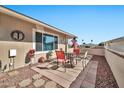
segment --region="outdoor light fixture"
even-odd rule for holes
[[[9,52],[10,63],[9,64],[9,69],[12,69],[10,68],[14,69],[15,62],[14,58],[17,56],[17,52],[16,49],[10,49]]]
[[[12,58],[12,57],[16,57],[16,53],[17,55],[16,50],[17,49],[10,49],[9,52],[9,57]]]

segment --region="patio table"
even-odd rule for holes
[[[74,59],[74,54],[73,53],[65,52],[65,54],[67,58],[67,60],[68,58],[72,68],[75,66],[73,65]]]

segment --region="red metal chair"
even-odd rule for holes
[[[81,49],[77,48],[76,49],[75,48],[73,52],[75,56],[76,63],[77,65],[77,61],[82,59],[78,56],[80,56],[80,50]]]
[[[74,54],[77,56],[81,55],[80,54],[80,49],[78,48],[76,49],[74,49]]]
[[[66,72],[66,68],[65,64],[67,61],[67,59],[66,59],[64,51],[56,51],[57,62],[57,66],[58,66],[60,61],[63,65],[65,69],[65,73]]]

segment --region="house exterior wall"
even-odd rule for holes
[[[113,46],[124,45],[124,40],[123,40],[116,42],[112,42],[111,45]]]
[[[106,47],[116,50],[120,52],[124,52],[124,39],[122,39],[120,40],[108,42],[106,43]]]
[[[65,47],[66,47],[63,41],[63,39],[67,40],[66,35],[60,33],[46,28],[42,26],[38,26],[38,25],[27,22],[28,21],[21,20],[17,18],[10,16],[6,14],[0,13],[0,60],[1,60],[3,65],[5,64],[9,64],[10,60],[9,55],[8,57],[9,53],[9,50],[12,49],[16,49],[17,51],[17,56],[15,58],[15,68],[19,68],[20,67],[25,66],[25,58],[28,51],[33,48],[33,35],[34,29],[38,29],[39,30],[44,31],[44,33],[46,33],[56,35],[59,37],[58,48],[58,49],[63,48],[64,52],[65,51]],[[25,35],[25,36],[24,40],[20,41],[14,41],[11,37],[11,35],[10,35],[13,30],[18,30],[22,31]],[[45,57],[46,57],[46,55],[47,51],[42,51],[41,53],[37,53],[35,54],[35,58],[33,62],[36,63],[37,63],[38,58],[42,56]],[[55,49],[53,52],[53,59],[55,56]]]
[[[8,64],[10,61],[9,54],[9,50],[12,49],[16,49],[17,51],[17,56],[15,58],[15,67],[17,67],[24,66],[25,64],[25,58],[26,54],[28,51],[28,50],[32,48],[32,29],[35,28],[35,25],[19,19],[9,16],[5,14],[0,13],[0,59],[2,62],[2,64]],[[25,35],[25,39],[19,42],[15,41],[11,38],[11,35],[10,35],[13,30],[18,30],[22,31]]]

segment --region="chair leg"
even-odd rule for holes
[[[72,68],[73,68],[74,60],[72,59],[71,58],[70,63]]]
[[[83,63],[84,63],[82,59],[82,68],[84,66]]]
[[[84,69],[86,66],[86,60],[84,58]]]
[[[65,73],[66,72],[66,68],[65,63],[62,63],[64,68]]]
[[[85,66],[87,66],[87,61],[86,63],[87,60],[85,58]]]
[[[85,68],[87,65],[87,61],[86,63],[87,59],[85,59]]]
[[[83,70],[85,67],[85,59],[83,59],[82,62]]]
[[[59,63],[57,60],[57,69],[59,66],[58,67]]]
[[[66,71],[66,65],[65,67],[65,73]]]
[[[66,71],[66,63],[64,63],[65,73]]]
[[[76,66],[77,64],[77,58],[76,60]]]
[[[84,61],[83,59],[82,63],[83,71],[84,69]]]

